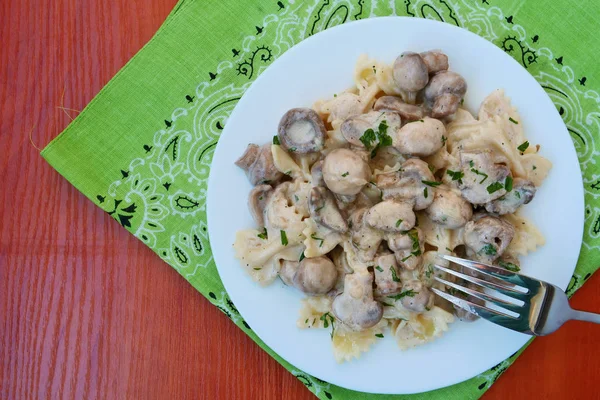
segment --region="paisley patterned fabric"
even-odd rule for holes
[[[574,25],[593,27],[600,5],[591,2],[555,1],[545,9],[539,9],[539,1],[525,0],[272,0],[259,2],[180,0],[157,34],[111,81],[69,127],[41,153],[55,169],[120,224],[152,249],[320,398],[375,398],[379,396],[349,391],[312,377],[288,364],[265,346],[239,314],[220,282],[211,253],[206,224],[206,185],[214,149],[227,119],[244,92],[258,75],[285,51],[307,37],[333,26],[370,17],[398,15],[439,20],[468,29],[496,44],[522,64],[540,83],[554,102],[572,137],[582,169],[586,200],[584,241],[579,262],[568,288],[569,296],[588,279],[600,263],[600,168],[597,164],[600,147],[598,132],[600,128],[600,71],[590,51],[594,32],[589,28],[575,31]],[[517,357],[518,353],[493,368],[461,384],[420,395],[423,399],[459,399],[479,397]]]

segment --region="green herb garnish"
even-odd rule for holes
[[[346,172],[344,173],[340,176],[345,177],[349,175],[349,172]]]
[[[435,187],[441,185],[441,182],[433,181],[422,180],[422,183],[428,186]]]
[[[509,117],[509,121],[515,124],[518,124],[519,122],[515,120],[511,117]]]
[[[402,224],[403,220],[402,219],[398,219],[395,225],[397,227],[398,227]]]
[[[381,272],[385,271],[379,266],[376,266],[375,269],[376,269],[380,272]]]
[[[424,198],[428,198],[428,189],[426,186],[423,191]]]
[[[479,252],[489,256],[494,256],[497,254],[497,250],[496,249],[493,245],[489,244],[484,245]]]
[[[263,269],[260,267],[256,267],[258,268],[252,268],[256,271]]]
[[[516,191],[515,190],[515,195],[519,200],[521,197],[521,196],[520,192]]]
[[[320,238],[316,236],[316,233],[312,233],[314,234],[311,234],[311,238],[314,240],[320,241],[319,247],[322,247],[324,240],[323,238]]]
[[[401,282],[396,273],[396,270],[391,266],[390,265],[390,269],[392,276],[392,280],[395,282]]]
[[[289,148],[289,152],[295,152],[297,150],[296,147],[291,147],[293,148]]]
[[[533,164],[532,170],[536,170],[538,168],[534,165]]]
[[[374,129],[368,128],[359,139],[368,150],[372,147],[372,143],[376,141],[377,139]]]
[[[502,183],[498,182],[495,182],[487,186],[487,190],[489,194],[491,194],[499,190],[504,188],[504,186]]]
[[[380,333],[374,335],[379,338],[384,338],[384,335]]]
[[[447,174],[450,176],[453,181],[458,181],[459,184],[462,184],[462,178],[464,177],[464,173],[462,171],[458,171],[446,170]]]
[[[488,177],[488,175],[484,173],[483,173],[478,170],[474,168],[472,168],[469,170],[477,175],[481,176],[484,178],[479,182],[480,184],[483,183]]]
[[[286,233],[284,230],[280,230],[280,236],[282,245],[286,246],[288,245],[288,241]]]
[[[261,239],[266,240],[268,238],[268,234],[266,228],[263,228],[263,229],[262,233],[258,234],[257,236]]]
[[[527,140],[516,148],[522,153],[526,151],[529,146],[529,142]]]
[[[304,251],[303,251],[300,256],[299,261],[300,263],[304,258],[305,260],[305,256]]]
[[[507,262],[500,260],[498,263],[499,266],[503,268],[512,272],[518,272],[520,271],[520,267],[513,263]]]
[[[507,176],[505,182],[504,187],[507,192],[509,192],[512,190],[513,186],[513,179],[511,176]]]
[[[446,143],[447,139],[443,134],[441,138],[442,144],[443,145]]]
[[[275,145],[280,145],[280,141],[277,135],[273,136],[272,144],[273,143]]]
[[[405,297],[414,297],[414,296],[419,293],[414,291],[415,290],[409,289],[411,290],[406,290],[397,295],[393,296],[387,296],[395,300],[399,300]]]

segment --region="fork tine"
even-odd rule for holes
[[[445,285],[453,288],[484,301],[487,301],[497,306],[515,313],[519,314],[523,311],[523,307],[513,303],[508,302],[504,300],[496,298],[487,294],[483,292],[476,291],[469,288],[458,285],[436,276],[435,280]]]
[[[494,278],[503,280],[503,281],[529,289],[530,286],[540,284],[537,280],[531,278],[499,267],[483,263],[460,258],[448,255],[444,255],[440,254],[439,256],[448,261],[450,261],[480,273]]]
[[[519,319],[504,313],[471,302],[467,300],[461,299],[444,292],[436,288],[430,288],[433,292],[455,305],[482,318],[503,326],[509,326],[515,321]]]
[[[507,296],[520,300],[525,301],[525,294],[511,287],[503,285],[499,283],[490,282],[474,277],[434,264],[434,267],[445,272],[463,279],[467,281],[489,289],[495,290]]]

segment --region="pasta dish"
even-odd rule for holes
[[[432,294],[431,287],[467,297],[442,281],[457,282],[455,277],[433,268],[435,264],[454,269],[437,254],[451,254],[491,264],[513,271],[520,271],[519,258],[545,243],[542,234],[517,211],[531,200],[552,166],[550,162],[538,154],[539,146],[528,143],[520,116],[502,90],[493,91],[482,101],[476,116],[463,107],[468,84],[463,77],[449,69],[448,57],[439,50],[420,53],[404,52],[390,66],[362,55],[355,64],[354,87],[317,102],[310,108],[294,108],[284,113],[271,144],[250,144],[236,163],[244,171],[253,186],[247,203],[257,228],[237,231],[233,249],[244,270],[259,284],[268,286],[278,278],[292,289],[303,292],[297,326],[302,329],[330,329],[335,359],[341,362],[356,358],[384,336],[392,336],[402,350],[429,342],[443,334],[456,318],[470,322],[477,317]]]

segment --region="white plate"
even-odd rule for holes
[[[494,45],[470,32],[447,24],[416,18],[389,17],[364,20],[335,27],[311,37],[291,49],[274,62],[256,81],[244,95],[228,120],[215,151],[208,187],[208,227],[214,258],[224,286],[243,317],[262,340],[283,358],[298,368],[325,381],[347,388],[366,392],[399,394],[427,391],[458,383],[479,374],[510,356],[526,343],[529,337],[481,320],[473,323],[455,322],[443,337],[429,344],[407,351],[400,351],[391,337],[384,338],[358,360],[338,365],[332,354],[328,330],[300,330],[296,326],[301,294],[277,281],[265,289],[252,281],[240,267],[232,249],[236,230],[254,227],[245,202],[251,187],[243,171],[233,164],[250,142],[261,144],[271,141],[281,117],[289,108],[312,105],[315,100],[328,97],[351,86],[354,66],[359,55],[363,54],[390,63],[405,50],[419,51],[440,48],[449,56],[451,68],[466,79],[468,87],[465,103],[468,109],[475,112],[483,98],[497,88],[504,88],[521,114],[526,135],[530,143],[541,143],[541,154],[551,160],[554,166],[532,203],[523,210],[546,237],[546,245],[522,260],[523,272],[566,288],[577,262],[583,230],[584,208],[581,174],[573,144],[563,122],[550,99],[530,74],[508,55]]]

